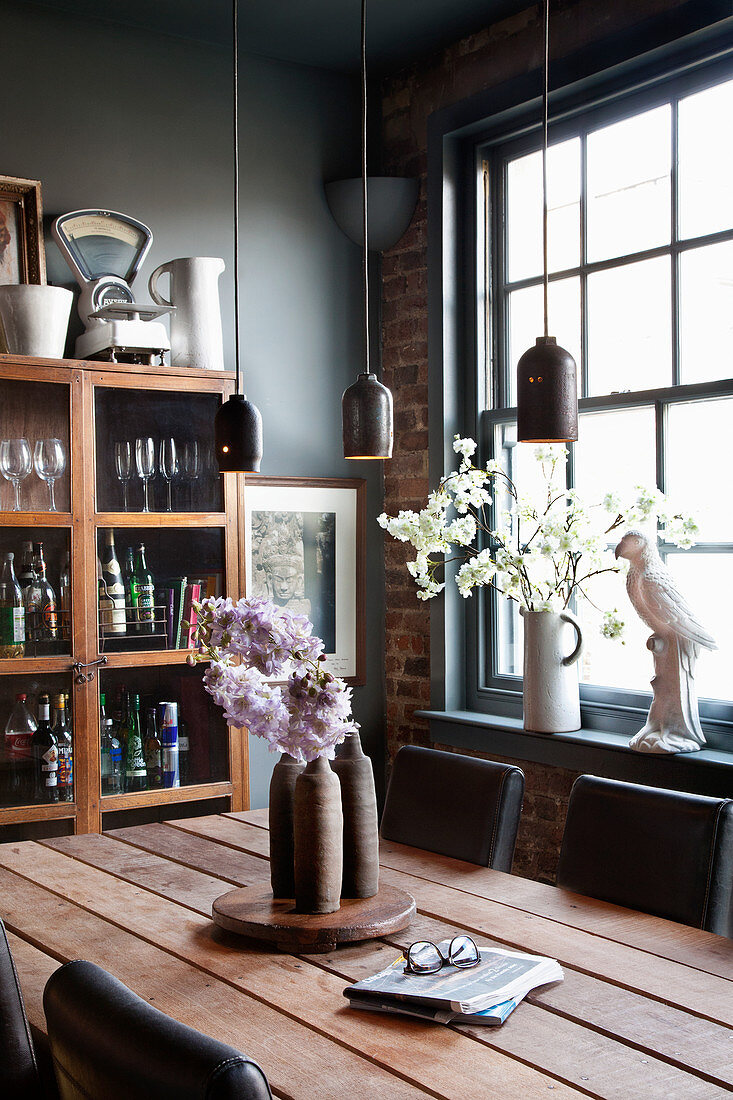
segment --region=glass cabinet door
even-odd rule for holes
[[[222,398],[216,393],[124,388],[96,385],[94,404],[96,448],[96,508],[98,512],[221,512],[223,508],[221,481],[215,459],[213,430],[214,418]]]
[[[0,721],[3,733],[3,744],[0,756],[0,810],[21,807],[33,807],[38,809],[40,817],[74,817],[76,736],[72,679],[68,673],[35,673],[30,675],[0,676]]]

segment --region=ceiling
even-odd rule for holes
[[[360,0],[239,0],[240,50],[261,56],[345,72],[359,70]],[[397,69],[468,34],[530,6],[532,0],[369,0],[367,11],[367,46],[369,67],[383,72]],[[231,44],[232,0],[128,0],[123,4],[101,6],[98,0],[35,0],[41,6],[93,18],[222,46]]]

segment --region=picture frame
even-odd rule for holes
[[[244,589],[248,597],[261,596],[309,617],[315,633],[325,641],[327,668],[351,685],[365,684],[366,635],[365,616],[366,516],[366,482],[362,479],[336,479],[247,475],[243,491]]]
[[[41,186],[40,181],[0,175],[0,285],[33,284],[46,285],[46,269],[43,233]]]

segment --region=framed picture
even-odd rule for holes
[[[244,485],[244,508],[245,589],[248,596],[260,596],[308,617],[313,624],[315,633],[324,640],[329,670],[352,684],[365,683],[365,540],[366,482],[361,479],[326,479],[248,475]]]
[[[46,285],[46,272],[42,222],[41,183],[37,181],[4,176],[0,176],[0,285],[31,284]]]

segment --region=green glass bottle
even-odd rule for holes
[[[127,718],[126,756],[125,777],[125,788],[128,793],[143,791],[147,789],[147,775],[140,723],[140,697],[137,693],[130,696],[130,705]]]
[[[137,547],[132,578],[133,599],[135,604],[137,627],[138,634],[149,635],[155,633],[154,590],[154,583],[153,578],[147,566],[145,555],[145,547],[142,543]]]
[[[134,563],[134,554],[132,546],[126,549],[126,555],[123,578],[125,597],[125,608],[127,631],[128,635],[137,633],[137,622],[135,598],[133,587]]]

